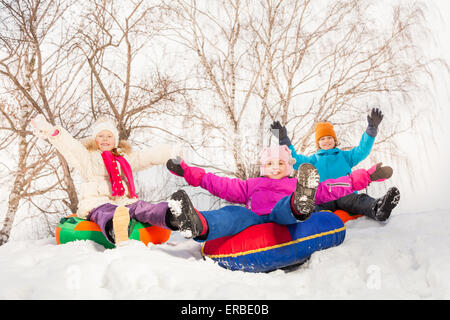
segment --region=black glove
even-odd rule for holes
[[[289,147],[291,144],[291,142],[288,136],[287,135],[287,130],[285,126],[282,126],[280,122],[278,121],[274,121],[271,125],[271,131],[276,137],[277,135],[277,131],[275,130],[278,130],[279,145],[285,145]]]
[[[169,171],[170,171],[174,174],[183,177],[184,175],[184,170],[181,165],[181,159],[182,158],[178,157],[175,159],[169,159],[166,164],[167,167]]]
[[[368,124],[368,128],[367,126],[366,132],[369,136],[374,137],[377,135],[377,129],[383,118],[383,115],[381,111],[377,108],[373,108],[371,111],[370,115],[367,116]]]

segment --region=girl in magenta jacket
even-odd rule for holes
[[[319,177],[316,169],[311,164],[304,164],[299,168],[298,179],[289,177],[293,172],[293,165],[295,161],[286,145],[263,149],[260,164],[261,177],[244,180],[233,178],[221,177],[197,167],[190,167],[182,160],[178,162],[173,159],[169,160],[167,164],[170,171],[177,175],[184,177],[188,184],[201,187],[207,190],[212,194],[228,201],[246,206],[226,206],[218,210],[200,212],[195,209],[186,193],[182,190],[175,192],[169,201],[170,212],[168,219],[168,225],[181,231],[186,238],[196,238],[196,240],[209,240],[238,233],[251,225],[272,222],[285,225],[295,223],[306,220],[314,210],[316,204],[324,204],[364,188],[372,181],[389,177],[392,172],[386,175],[386,167],[374,166],[368,170],[361,169],[353,171],[351,175],[329,180],[319,183]],[[382,210],[390,209],[388,214],[392,209],[385,206]]]

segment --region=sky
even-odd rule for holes
[[[399,179],[407,193],[410,188],[406,179],[413,179],[408,183],[414,186],[413,197],[408,197],[408,201],[402,201],[399,207],[407,211],[425,211],[429,209],[446,208],[450,207],[447,200],[449,193],[448,181],[450,180],[450,169],[449,165],[450,155],[450,130],[449,126],[450,118],[450,76],[442,69],[436,68],[435,87],[431,95],[436,100],[432,101],[427,100],[423,102],[433,117],[432,125],[415,128],[416,133],[405,135],[400,141],[403,150],[414,169],[414,177]],[[448,36],[450,32],[450,27],[446,16],[450,11],[450,1],[446,0],[429,1],[430,9],[427,18],[436,45],[428,48],[428,54],[432,57],[442,57],[450,66],[450,44]],[[397,177],[401,178],[401,173]]]

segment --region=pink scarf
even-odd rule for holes
[[[119,163],[122,169],[128,182],[129,198],[138,198],[135,191],[134,181],[131,168],[129,164],[125,158],[121,156],[117,156],[113,155],[110,151],[104,151],[101,155],[103,159],[105,166],[109,176],[112,189],[112,196],[123,196],[125,193],[125,189],[122,181],[120,177],[120,173],[116,162],[120,162]]]

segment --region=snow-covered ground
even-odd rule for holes
[[[167,244],[145,246],[140,242],[132,241],[116,249],[107,250],[91,241],[80,241],[62,245],[55,245],[55,239],[12,241],[0,247],[0,299],[450,299],[450,210],[429,212],[405,213],[397,212],[386,225],[364,218],[348,222],[346,239],[341,246],[314,253],[308,262],[294,270],[255,274],[223,269],[209,259],[203,260],[199,244],[191,240],[185,240],[174,232]]]

